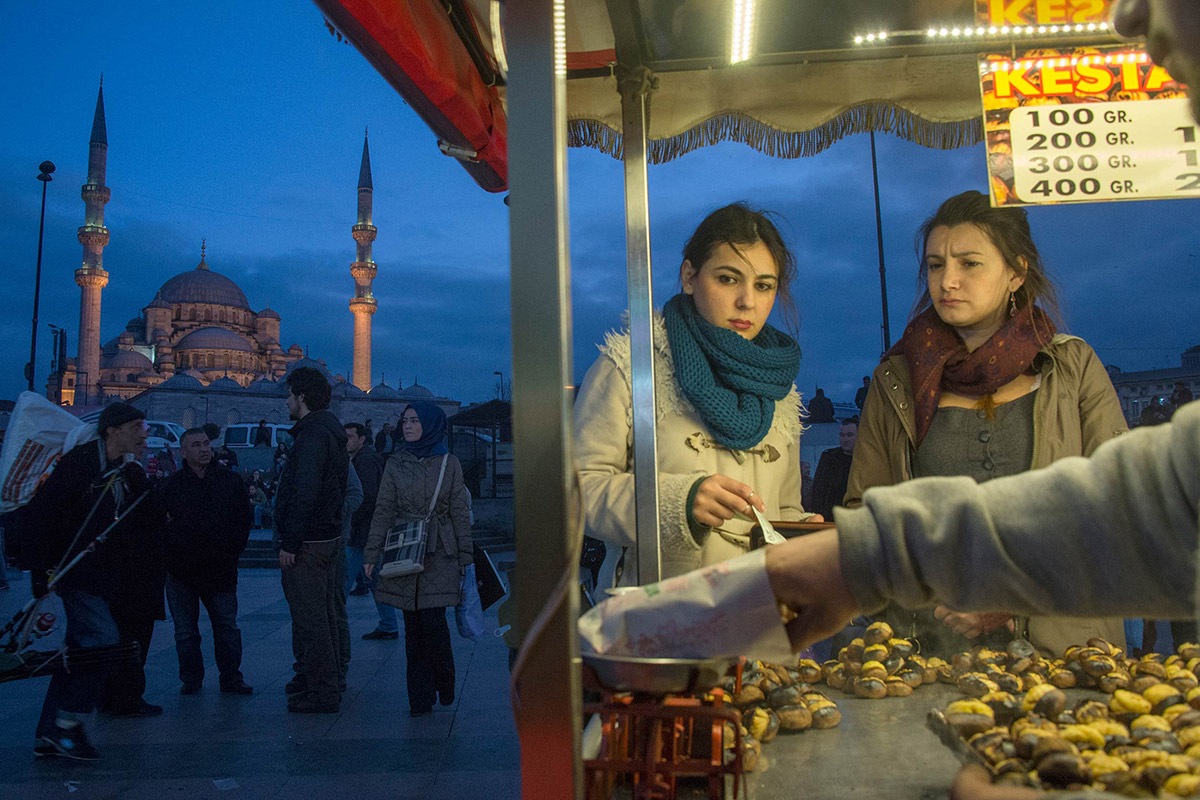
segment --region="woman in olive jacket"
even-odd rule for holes
[[[1044,467],[1067,456],[1086,456],[1127,429],[1113,385],[1095,352],[1080,338],[1057,333],[1052,318],[1056,311],[1053,286],[1045,273],[1023,209],[991,207],[986,195],[967,191],[946,201],[921,229],[921,295],[904,335],[875,371],[867,396],[843,505],[857,508],[866,489],[932,475],[969,475],[979,481]],[[922,634],[933,656],[968,648],[990,629],[1023,624],[1005,615],[960,614],[940,606],[935,616],[892,609],[887,614],[898,635]],[[1123,624],[1121,618],[1065,618],[1038,616],[1028,619],[1026,632],[1035,647],[1058,656],[1067,647],[1097,636],[1124,647]],[[971,638],[958,640],[950,631]]]
[[[459,603],[464,568],[473,562],[469,496],[463,482],[461,464],[448,450],[446,441],[447,421],[444,412],[430,402],[416,401],[406,407],[401,418],[402,447],[386,462],[364,555],[364,569],[369,579],[381,556],[388,531],[400,513],[425,517],[434,506],[427,527],[428,541],[423,571],[413,575],[379,578],[375,590],[375,601],[403,610],[410,714],[418,716],[430,713],[435,700],[447,706],[454,702],[455,673],[445,608]],[[445,470],[435,503],[434,495],[445,460]]]

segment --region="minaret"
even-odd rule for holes
[[[353,384],[364,391],[371,390],[371,317],[376,312],[377,304],[372,292],[372,282],[377,273],[377,268],[372,256],[372,244],[377,234],[377,229],[372,223],[372,198],[373,192],[367,139],[365,134],[358,186],[357,221],[351,231],[357,246],[356,259],[350,270],[355,281],[355,294],[349,305],[354,318],[353,339]]]
[[[81,290],[76,404],[86,405],[99,400],[98,392],[100,352],[101,292],[108,282],[108,274],[103,268],[103,248],[109,243],[109,232],[104,223],[104,208],[110,197],[110,190],[105,184],[107,145],[105,117],[101,79],[90,140],[87,180],[80,193],[86,205],[85,224],[78,229],[78,240],[83,246],[83,258],[81,267],[75,271],[75,279]]]

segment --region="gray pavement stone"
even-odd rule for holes
[[[0,684],[0,798],[89,800],[93,798],[304,798],[308,797],[481,798],[500,800],[520,797],[519,752],[508,692],[507,649],[501,639],[489,636],[476,643],[459,638],[449,611],[457,678],[456,703],[425,717],[409,718],[405,686],[403,641],[363,641],[357,637],[373,628],[377,618],[371,597],[348,598],[353,658],[340,712],[332,715],[287,714],[283,686],[291,676],[290,622],[276,570],[241,569],[238,622],[243,632],[243,674],[256,693],[248,697],[221,695],[211,649],[211,630],[202,611],[201,628],[206,661],[205,684],[200,694],[180,697],[171,621],[157,623],[147,664],[147,701],[165,706],[162,717],[128,720],[94,716],[87,730],[104,757],[95,764],[32,758],[32,735],[48,679],[30,679]],[[8,619],[28,598],[28,576],[9,572],[12,590],[0,593],[0,617]],[[495,628],[495,606],[488,621]]]

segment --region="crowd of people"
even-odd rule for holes
[[[286,376],[292,444],[282,456],[278,473],[238,473],[236,452],[213,443],[221,434],[215,426],[193,427],[181,435],[178,468],[164,471],[159,457],[150,476],[139,460],[148,435],[142,411],[119,401],[101,410],[96,437],[65,452],[31,500],[8,520],[9,535],[22,543],[17,559],[30,573],[34,597],[57,594],[63,605],[67,651],[135,643],[136,658],[114,658],[105,667],[54,672],[35,731],[34,755],[92,761],[100,757],[85,732],[84,719],[96,709],[117,717],[148,717],[163,714],[163,708],[145,701],[145,663],[156,621],[172,618],[181,695],[202,692],[205,674],[199,607],[207,610],[221,693],[245,696],[254,693],[241,672],[243,646],[238,621],[238,562],[254,527],[271,527],[278,553],[282,588],[291,615],[294,675],[285,687],[289,712],[331,713],[339,710],[351,657],[346,594],[374,594],[381,622],[364,639],[399,639],[396,609],[403,611],[410,710],[415,717],[430,713],[434,704],[451,705],[455,698],[455,673],[445,609],[459,603],[465,567],[473,562],[470,501],[458,460],[448,452],[446,414],[432,403],[417,400],[406,408],[397,431],[372,438],[367,422],[342,422],[328,410],[332,387],[319,370],[301,366]],[[422,567],[398,577],[385,567],[396,552],[388,535],[399,519],[422,517],[429,540]],[[269,440],[256,437],[255,446],[270,446]]]

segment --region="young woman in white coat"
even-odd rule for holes
[[[786,320],[796,317],[789,290],[795,271],[794,258],[767,214],[736,203],[710,213],[685,244],[680,271],[681,292],[669,300],[653,321],[656,378],[658,470],[662,575],[668,577],[747,552],[754,507],[773,520],[821,519],[802,509],[799,446],[803,408],[794,384],[801,353],[794,339],[766,321],[778,303]],[[582,488],[587,534],[625,551],[621,584],[636,583],[635,516],[629,334],[610,333],[580,387],[575,410],[575,458]],[[614,581],[602,571],[600,585]]]

